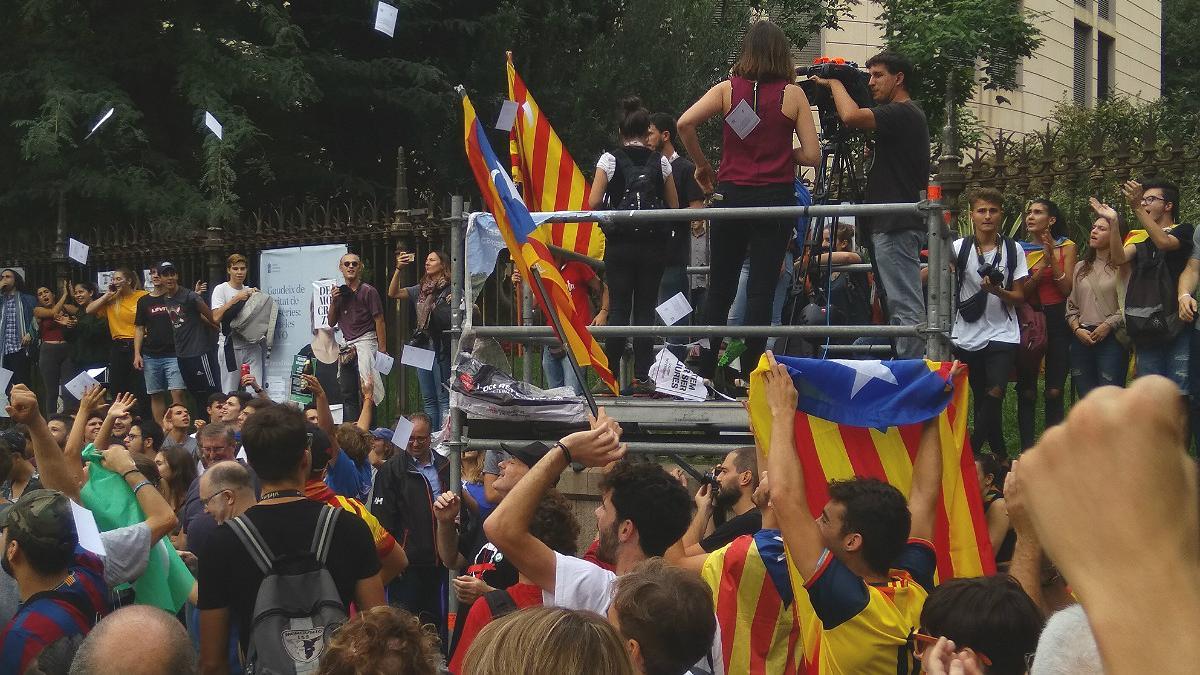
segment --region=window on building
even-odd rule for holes
[[[1076,105],[1085,106],[1089,104],[1089,93],[1091,52],[1090,48],[1091,38],[1091,27],[1076,20],[1074,27],[1073,100]]]
[[[1098,16],[1102,19],[1111,21],[1114,20],[1113,7],[1113,0],[1098,0],[1097,6]]]
[[[1097,73],[1097,83],[1096,98],[1100,101],[1108,99],[1113,93],[1113,84],[1115,73],[1114,63],[1115,59],[1115,38],[1099,32],[1097,44],[1097,59],[1096,63]]]

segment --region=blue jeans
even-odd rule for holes
[[[176,391],[182,391],[187,389],[176,356],[160,357],[143,356],[143,370],[147,394],[156,394],[167,390]]]
[[[559,387],[568,386],[580,397],[584,394],[582,385],[577,378],[565,352],[560,356],[553,356],[549,347],[544,347],[542,351],[542,365],[547,384],[547,388],[551,389]]]
[[[449,392],[445,385],[450,377],[450,369],[449,356],[435,355],[433,370],[416,369],[417,378],[423,401],[424,412],[429,416],[433,424],[433,433],[440,431],[443,425],[445,418],[449,413]]]
[[[894,325],[912,325],[926,322],[924,293],[920,276],[920,251],[926,240],[926,233],[915,230],[886,231],[872,234],[873,252],[878,281],[885,294],[889,324]],[[916,359],[924,357],[925,347],[922,338],[896,338],[897,359]]]
[[[1113,334],[1111,334],[1097,345],[1087,345],[1072,337],[1069,347],[1069,358],[1072,378],[1078,398],[1082,398],[1095,388],[1109,385],[1124,386],[1129,362],[1129,353]]]
[[[792,283],[793,271],[793,256],[790,251],[785,254],[783,265],[783,270],[776,285],[771,310],[771,326],[779,326],[782,322],[782,312],[787,296],[787,292]],[[746,307],[746,291],[749,279],[750,269],[750,262],[748,257],[743,263],[739,277],[738,285],[734,300],[728,315],[728,325],[735,326],[743,326]],[[775,338],[771,337],[767,341],[767,349],[773,349]]]
[[[1137,376],[1156,374],[1167,377],[1174,381],[1184,393],[1189,391],[1189,358],[1191,349],[1192,327],[1190,325],[1184,327],[1179,334],[1165,344],[1148,347],[1137,346],[1135,350],[1137,358]]]

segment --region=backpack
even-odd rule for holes
[[[609,208],[615,210],[666,209],[664,195],[664,179],[661,166],[661,155],[655,151],[650,154],[644,165],[638,167],[623,149],[614,149],[611,153],[616,161],[616,173],[622,177],[624,191],[614,200],[610,200]]]
[[[268,294],[260,291],[252,294],[245,300],[243,305],[229,322],[229,330],[249,342],[255,344],[265,341],[269,350],[273,345],[275,327],[278,315],[278,306],[275,300]]]
[[[1165,262],[1165,252],[1158,249],[1153,242],[1147,240],[1136,244],[1137,250],[1135,261],[1126,289],[1125,300],[1125,330],[1136,346],[1152,346],[1160,344],[1174,337],[1183,326],[1178,316],[1176,285]]]
[[[972,296],[964,301],[960,296],[966,267],[969,257],[975,250],[975,237],[968,236],[963,239],[955,261],[956,282],[955,293],[956,313],[962,314],[964,320],[972,323],[981,319],[986,309],[988,294],[985,290],[981,289]],[[1004,254],[1007,271],[1005,277],[1005,290],[1011,290],[1017,265],[1017,247],[1015,241],[1008,237],[1001,237],[1005,247]]]
[[[259,587],[253,607],[245,672],[249,675],[277,675],[316,672],[332,633],[348,620],[348,614],[325,564],[331,546],[337,520],[342,510],[323,505],[309,551],[277,557],[272,553],[254,524],[243,515],[227,521],[265,577]]]
[[[506,590],[498,589],[484,594],[483,597],[492,615],[492,621],[512,613],[518,609],[512,598]]]

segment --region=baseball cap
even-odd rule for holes
[[[381,427],[371,429],[370,433],[374,438],[384,440],[389,442],[393,439],[394,433],[392,429]]]
[[[78,543],[76,527],[69,500],[62,492],[46,489],[38,489],[25,492],[0,518],[0,527],[7,528],[10,539],[16,539],[27,545],[57,549],[74,549]]]
[[[503,451],[513,458],[517,459],[531,468],[544,456],[549,452],[550,447],[540,441],[536,441],[522,447],[513,447],[503,443],[500,444]]]
[[[168,261],[163,261],[156,265],[156,269],[159,275],[170,274],[177,274],[176,269],[172,262]]]

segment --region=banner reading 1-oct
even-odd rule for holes
[[[313,281],[324,278],[340,279],[339,260],[348,251],[345,244],[331,244],[264,250],[260,256],[260,289],[270,294],[280,306],[271,358],[267,362],[265,379],[272,397],[278,401],[285,400],[293,356],[311,342],[313,331],[312,319]]]

